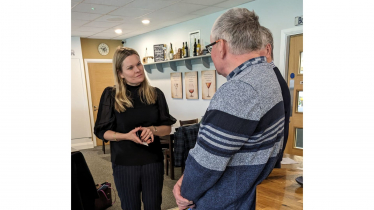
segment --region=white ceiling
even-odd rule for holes
[[[71,36],[77,36],[86,38],[107,39],[113,39],[120,40],[138,35],[165,27],[206,15],[237,6],[255,0],[71,0]],[[151,24],[144,25],[140,22],[144,19],[149,19]],[[117,29],[122,29],[122,34],[117,34],[113,31]]]

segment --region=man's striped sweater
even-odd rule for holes
[[[243,210],[255,209],[255,200],[256,186],[272,171],[282,147],[284,124],[284,107],[279,83],[271,65],[266,62],[266,57],[259,57],[248,60],[239,66],[226,77],[228,81],[219,88],[212,99],[201,123],[196,145],[189,153],[186,163],[184,176],[181,189],[181,194],[184,198],[194,201],[196,209]]]

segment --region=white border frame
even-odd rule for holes
[[[190,46],[189,48],[190,52],[189,57],[194,57],[193,54],[193,49],[194,45],[191,41],[191,35],[195,33],[198,33],[198,40],[199,38],[201,42],[201,35],[200,30],[196,30],[196,31],[189,32],[189,33],[188,37],[190,42]]]
[[[94,119],[92,107],[92,101],[90,88],[90,84],[88,67],[88,63],[112,63],[112,59],[84,59],[85,73],[86,79],[87,91],[89,107],[90,120],[91,124],[92,133],[93,145],[96,146],[97,146],[96,137],[94,133],[94,123],[95,125]]]
[[[299,26],[293,28],[281,30],[280,51],[280,61],[279,68],[280,72],[287,82],[288,80],[286,73],[286,69],[288,73],[288,55],[289,41],[289,37],[293,35],[302,34],[303,32],[303,26]]]

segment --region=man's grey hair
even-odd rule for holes
[[[260,30],[259,17],[252,10],[252,12],[245,8],[234,8],[229,10],[220,16],[215,22],[212,28],[211,33],[212,37],[215,41],[219,39],[223,39],[227,41],[231,53],[237,55],[248,53],[253,51],[260,50],[262,46],[262,42]]]
[[[273,48],[274,50],[273,43],[273,37],[271,32],[268,28],[261,26],[260,28],[262,39],[262,48],[266,47],[267,44],[270,44],[271,46],[271,57],[273,60]]]

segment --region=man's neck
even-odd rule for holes
[[[246,54],[238,55],[234,55],[229,53],[227,56],[227,60],[226,65],[224,70],[224,74],[221,75],[225,77],[229,74],[236,68],[243,63],[253,58],[260,57],[260,51],[253,51],[251,52]]]

